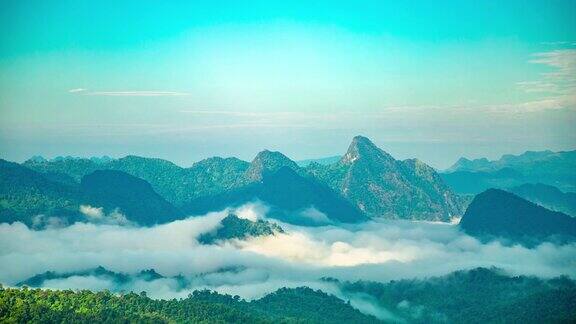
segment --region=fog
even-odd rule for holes
[[[230,210],[203,215],[152,227],[139,227],[123,222],[122,215],[114,214],[113,221],[107,222],[99,209],[86,205],[83,211],[97,221],[78,223],[65,227],[56,224],[41,230],[33,230],[20,223],[0,224],[0,281],[5,285],[13,285],[32,276],[49,270],[63,273],[84,270],[101,266],[111,271],[133,274],[146,269],[154,269],[167,278],[151,281],[136,278],[120,286],[104,277],[77,276],[45,281],[43,287],[123,291],[147,291],[149,296],[156,298],[186,297],[192,290],[205,288],[250,299],[259,298],[281,287],[309,286],[345,298],[332,283],[320,279],[325,276],[347,281],[366,280],[385,282],[393,279],[418,278],[443,275],[456,270],[495,266],[515,275],[534,275],[547,278],[562,275],[576,278],[576,244],[557,246],[547,242],[531,249],[520,246],[505,246],[497,242],[483,243],[459,231],[457,225],[406,221],[374,221],[353,225],[331,225],[308,227],[279,223],[286,232],[270,236],[228,241],[213,245],[200,245],[197,240],[200,234],[215,230]],[[233,211],[241,217],[252,220],[266,219],[267,206],[252,202]],[[387,316],[385,310],[375,308],[368,299],[357,298],[352,300],[352,305],[366,312],[375,314],[382,318]],[[184,288],[171,276],[183,275],[190,284]]]

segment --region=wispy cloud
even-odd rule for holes
[[[69,94],[70,93],[81,95],[92,96],[121,96],[144,97],[172,96],[186,96],[190,94],[184,92],[166,91],[91,91],[87,89],[83,88],[77,88],[68,90]]]
[[[69,93],[79,93],[87,91],[87,89],[81,88],[76,88],[68,90]]]
[[[520,82],[516,84],[521,90],[531,93],[542,93],[545,97],[535,101],[522,104],[520,108],[526,108],[531,111],[553,109],[562,109],[567,108],[572,109],[576,107],[576,49],[561,49],[533,54],[533,58],[529,62],[535,64],[545,65],[553,70],[542,73],[540,79]]]
[[[563,49],[539,53],[534,54],[534,59],[530,60],[530,63],[546,65],[554,69],[553,71],[542,73],[542,79],[534,81],[521,82],[519,86],[524,86],[527,91],[533,90],[549,91],[547,92],[573,93],[576,89],[576,49]]]

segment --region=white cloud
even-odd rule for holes
[[[80,212],[84,215],[90,219],[96,219],[98,220],[103,218],[104,216],[103,208],[101,206],[100,208],[94,207],[87,205],[81,205],[79,209]]]
[[[69,93],[78,93],[87,91],[87,89],[81,88],[76,88],[68,90]]]
[[[99,224],[106,224],[129,225],[133,225],[117,208],[108,214],[104,213],[103,208],[101,207],[95,207],[88,205],[81,205],[79,208],[80,213],[83,214],[88,222]]]
[[[80,95],[93,96],[121,96],[144,97],[172,96],[185,96],[190,95],[186,92],[164,91],[90,91],[87,89],[81,88],[77,88],[68,90],[68,92]]]
[[[265,205],[259,202],[251,202],[239,207],[234,209],[233,213],[240,218],[245,219],[252,221],[256,221],[259,219],[269,211],[269,208]]]
[[[358,225],[305,227],[280,223],[287,233],[241,241],[235,240],[219,245],[200,245],[196,239],[200,234],[215,230],[229,211],[224,211],[147,228],[105,224],[77,223],[67,227],[53,227],[35,231],[20,223],[0,224],[0,283],[11,285],[44,271],[71,272],[93,268],[100,265],[113,271],[135,274],[141,270],[152,268],[164,276],[184,275],[192,284],[182,291],[173,278],[148,282],[138,279],[122,289],[138,291],[148,291],[150,296],[157,298],[184,297],[193,290],[206,288],[225,293],[238,294],[249,299],[258,298],[281,287],[295,287],[304,285],[338,294],[336,288],[318,278],[331,277],[343,280],[368,280],[384,282],[395,279],[442,275],[455,270],[494,266],[500,267],[515,275],[522,274],[549,277],[565,274],[576,278],[576,245],[557,246],[545,243],[532,250],[519,246],[504,246],[496,242],[485,244],[460,232],[455,225],[400,221],[370,222]],[[111,283],[98,278],[77,277],[48,281],[45,286],[57,288],[73,288],[112,289]],[[236,212],[251,219],[264,219],[265,208],[256,204],[240,207]],[[352,304],[371,313],[370,301],[359,300]],[[85,207],[85,212],[100,216],[99,208]]]

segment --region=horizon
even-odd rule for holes
[[[46,156],[37,154],[19,161],[10,161],[13,162],[20,163],[37,158],[45,159],[47,161],[53,161],[60,158],[65,159],[69,158],[76,159],[97,159],[101,158],[122,159],[131,156],[140,157],[150,159],[161,159],[172,163],[183,168],[188,168],[199,162],[209,159],[216,158],[228,159],[229,158],[236,158],[245,162],[251,162],[256,156],[262,152],[269,151],[275,153],[281,153],[293,161],[298,163],[333,158],[342,158],[346,152],[345,151],[338,154],[300,159],[295,159],[287,155],[280,151],[265,149],[257,152],[252,158],[245,159],[235,156],[217,156],[219,155],[205,157],[198,160],[188,161],[185,165],[171,160],[153,156],[145,156],[133,154],[128,154],[120,156],[98,155],[83,156],[63,155]],[[433,167],[439,171],[444,171],[455,165],[459,161],[462,159],[473,161],[477,159],[486,159],[491,162],[497,161],[508,155],[518,156],[529,153],[539,153],[543,152],[560,153],[570,152],[575,150],[561,150],[557,151],[549,150],[533,151],[529,150],[518,154],[505,154],[493,159],[485,157],[475,158],[470,158],[463,156],[455,160],[447,167],[441,169],[431,165],[427,161],[421,160],[423,162]],[[411,159],[415,157],[399,158],[391,154],[394,159],[401,160]],[[374,144],[379,148],[388,153],[390,153],[380,147],[375,143]],[[354,137],[363,137],[365,136],[357,135]],[[367,139],[372,142],[370,138],[365,137]]]
[[[571,13],[576,11],[574,1],[544,1],[468,4],[452,1],[440,4],[424,0],[413,4],[366,2],[355,4],[324,2],[311,6],[299,2],[273,4],[255,1],[240,5],[205,2],[159,4],[152,1],[117,3],[75,3],[64,1],[49,6],[40,0],[31,2],[5,1],[0,6],[0,47],[0,157],[18,162],[34,155],[56,156],[125,155],[153,156],[184,164],[210,156],[234,156],[246,160],[265,148],[280,151],[296,160],[329,156],[341,153],[354,134],[365,134],[380,147],[400,159],[417,158],[441,170],[461,157],[494,159],[502,155],[545,150],[559,151],[576,149],[576,90],[576,26]]]

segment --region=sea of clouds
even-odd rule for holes
[[[364,280],[383,282],[395,279],[420,278],[443,275],[456,270],[496,266],[513,275],[532,275],[549,278],[565,274],[576,279],[576,244],[561,246],[545,243],[531,249],[517,245],[507,246],[497,242],[484,243],[461,232],[457,225],[406,221],[373,221],[361,224],[306,227],[280,223],[285,232],[270,236],[228,241],[215,245],[202,245],[196,240],[201,234],[215,230],[230,210],[185,219],[151,227],[138,227],[123,221],[121,215],[113,214],[111,223],[102,220],[111,215],[102,215],[101,210],[86,205],[82,209],[98,222],[81,222],[68,226],[49,226],[42,230],[34,230],[21,223],[0,224],[0,283],[10,286],[47,270],[63,273],[79,271],[102,266],[111,271],[133,274],[145,269],[153,269],[167,277],[182,275],[191,283],[184,290],[173,277],[153,281],[133,280],[121,290],[145,291],[153,298],[185,297],[195,289],[209,289],[250,299],[259,298],[281,287],[307,286],[325,291],[346,299],[334,284],[320,279],[326,277],[349,281]],[[73,276],[69,278],[45,281],[44,287],[66,289],[118,290],[113,281],[97,277]],[[238,216],[251,220],[266,219],[267,206],[257,203],[250,203],[234,210]],[[386,311],[373,306],[369,301],[357,298],[351,301],[353,306],[386,319]]]

